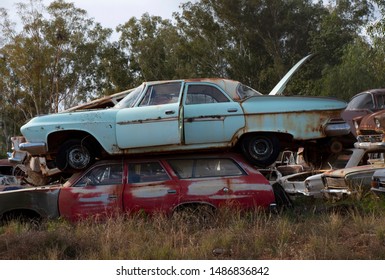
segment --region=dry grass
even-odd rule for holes
[[[242,214],[224,210],[219,212],[215,220],[210,225],[190,224],[184,220],[160,216],[150,217],[136,216],[127,218],[120,217],[102,222],[85,221],[75,224],[60,220],[43,222],[39,227],[13,222],[0,228],[0,259],[56,260],[69,259],[97,260],[122,259],[144,259],[149,260],[230,259],[244,260],[251,259],[294,259],[298,260],[343,259],[385,259],[385,211],[380,203],[371,202],[362,207],[353,206],[317,211],[308,207],[291,209],[278,214],[272,214],[260,212]]]

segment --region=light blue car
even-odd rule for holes
[[[43,156],[53,161],[60,170],[72,172],[86,168],[96,159],[114,155],[129,154],[168,153],[181,152],[238,149],[254,164],[262,167],[270,165],[275,162],[281,150],[301,147],[314,147],[315,141],[322,141],[350,133],[350,129],[346,122],[342,121],[340,116],[347,104],[337,99],[320,97],[286,96],[275,94],[265,95],[239,82],[226,79],[186,79],[180,80],[146,82],[134,89],[127,92],[127,96],[112,108],[93,110],[73,111],[47,115],[33,118],[20,129],[27,142],[19,144],[20,149],[26,151],[32,156]],[[331,150],[324,146],[326,153]],[[318,149],[316,153],[322,153],[322,149]]]

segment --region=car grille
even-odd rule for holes
[[[347,188],[347,186],[344,178],[337,178],[329,177],[325,177],[326,185],[327,188]]]
[[[358,143],[359,142],[368,142],[372,143],[381,142],[383,141],[383,134],[376,134],[372,135],[361,135],[357,136]]]

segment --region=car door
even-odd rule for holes
[[[125,188],[123,198],[125,209],[130,212],[136,212],[143,211],[147,213],[162,212],[167,214],[170,213],[177,204],[180,196],[180,188],[177,180],[173,178],[161,161],[154,160],[150,161],[146,161],[132,162],[128,163],[128,181],[127,188]]]
[[[181,93],[182,82],[170,82],[166,83],[147,85],[143,95],[137,106],[130,108],[125,108],[118,111],[116,121],[117,123],[116,128],[117,146],[122,149],[146,147],[179,144],[182,136],[179,125],[179,97]]]
[[[245,125],[245,120],[242,109],[239,103],[232,100],[216,85],[208,83],[193,83],[186,83],[185,91],[185,95],[183,103],[183,116],[184,140],[186,145],[193,144],[208,144],[223,143],[228,144],[236,132]]]
[[[60,191],[58,202],[60,215],[70,220],[74,221],[91,216],[95,216],[101,218],[110,217],[122,212],[123,174],[123,163],[116,163],[114,164],[103,164],[95,166],[89,170],[78,180],[71,186],[64,186]]]

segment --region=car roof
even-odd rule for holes
[[[155,81],[147,81],[142,84],[151,85],[167,83],[176,82],[195,83],[193,82],[200,83],[209,83],[214,84],[223,89],[226,93],[230,94],[233,99],[239,99],[239,97],[237,93],[237,88],[240,83],[239,81],[231,80],[232,79],[218,78],[192,78],[188,79],[169,80]]]
[[[380,94],[385,94],[385,88],[379,88],[375,89],[371,89],[363,91],[359,93],[358,93],[351,98],[352,99],[360,95],[365,94],[375,94],[373,95]]]

